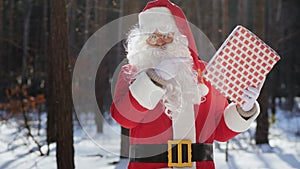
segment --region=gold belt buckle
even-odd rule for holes
[[[191,140],[169,140],[168,143],[168,166],[171,167],[191,167],[192,165],[192,146],[191,148],[192,143]],[[172,160],[172,148],[174,145],[178,145],[177,158],[178,156],[177,163],[173,163]],[[183,157],[182,150],[182,145],[187,145],[187,162],[182,162],[182,155]]]

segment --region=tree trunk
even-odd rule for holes
[[[100,19],[99,13],[99,9],[100,5],[99,7],[99,1],[98,0],[94,0],[94,12],[93,10],[94,14],[94,26],[95,30],[98,29],[99,25],[98,22],[99,24],[99,17]]]
[[[95,109],[90,110],[94,113],[95,113],[95,120],[94,118],[97,128],[97,132],[99,133],[103,133],[103,116],[106,110],[103,108],[106,106],[104,106],[106,98],[106,95],[105,95],[108,89],[108,84],[107,86],[108,80],[108,70],[106,66],[104,65],[107,65],[107,61],[104,59],[100,65],[98,71],[97,70],[97,75],[95,83],[96,83],[96,87],[95,88],[97,101],[98,105],[101,115],[97,115]],[[95,107],[92,105],[90,105],[90,107]]]
[[[124,5],[125,3],[124,8],[124,14],[127,15],[135,13],[140,12],[141,8],[140,3],[139,1],[135,1],[125,0]]]
[[[46,97],[47,103],[46,101],[47,117],[47,143],[49,147],[50,143],[56,142],[56,121],[55,102],[54,94],[55,92],[53,86],[54,86],[53,82],[53,78],[52,67],[53,67],[51,51],[50,52],[51,45],[49,37],[49,26],[48,22],[49,18],[48,8],[49,4],[49,0],[44,0],[43,19],[44,39],[44,56],[46,59],[47,64],[45,65],[47,74],[46,79]],[[49,148],[47,154],[49,155]]]
[[[267,0],[267,7],[268,5],[267,12],[267,31],[267,40],[270,45],[276,49],[276,47],[272,44],[275,44],[276,43],[275,38],[276,40],[277,30],[276,21],[276,17],[274,17],[277,13],[277,4],[278,0]],[[271,123],[275,123],[276,121],[276,97],[278,97],[278,90],[279,84],[278,86],[279,78],[279,70],[280,66],[276,66],[272,72],[271,71],[269,75],[270,77],[270,85],[268,88],[268,90],[271,94],[270,104],[271,114]]]
[[[222,8],[223,6],[222,11],[222,41],[226,41],[224,40],[228,37],[226,36],[229,36],[229,11],[228,0],[222,0]]]
[[[183,4],[186,10],[184,11],[187,18],[189,22],[190,22],[200,29],[202,31],[203,31],[204,25],[204,17],[203,13],[205,13],[202,11],[203,5],[201,2],[201,0],[193,0],[191,1],[184,1]],[[198,8],[191,8],[189,7],[194,6]],[[178,4],[179,6],[181,5],[179,4]],[[183,1],[178,1],[181,2]]]
[[[100,28],[99,27],[100,18],[102,18],[99,16],[102,16],[98,14],[100,14],[100,7],[105,7],[100,5],[99,4],[99,0],[94,0],[94,27],[95,31]]]
[[[28,45],[29,41],[30,27],[30,23],[32,8],[32,1],[30,0],[28,0],[26,6],[27,6],[27,10],[25,10],[26,12],[24,22],[23,40],[23,48],[22,65],[22,77],[24,78],[26,77],[27,65],[28,49],[29,49]]]
[[[105,58],[100,65],[97,74],[96,83],[96,94],[98,105],[101,115],[97,115],[96,112],[98,111],[93,111],[95,114],[95,121],[97,129],[97,133],[103,133],[103,129],[104,115],[105,111],[104,106],[106,97],[105,93],[107,92],[108,88],[106,85],[108,82],[108,70],[106,61],[105,62]],[[102,10],[108,7],[107,1],[104,1],[94,0],[94,4],[95,22],[94,20],[95,25],[94,25],[96,29],[106,24],[107,14],[108,16],[110,11],[108,11]]]
[[[4,5],[3,0],[0,0],[0,66],[2,69],[4,65],[3,64],[2,55],[3,57],[3,30],[4,20],[3,15],[4,11],[3,8],[4,10],[3,5]]]
[[[255,136],[256,144],[264,144],[269,143],[268,136],[268,129],[269,125],[268,118],[268,111],[267,113],[268,107],[268,96],[267,89],[268,88],[264,87],[261,92],[260,96],[258,100],[260,104],[260,108],[261,112],[259,117],[257,119],[256,135]],[[265,40],[265,27],[266,19],[265,9],[266,1],[264,0],[255,0],[255,8],[254,29],[254,33],[258,35],[261,39]],[[268,85],[268,84],[266,79],[265,86]]]
[[[221,42],[220,38],[221,34],[221,26],[220,22],[221,12],[220,6],[221,8],[221,1],[219,0],[213,0],[212,3],[212,9],[213,13],[212,20],[212,37],[211,39],[214,46],[217,50],[220,46],[220,42]]]
[[[240,0],[229,0],[228,2],[228,6],[229,22],[229,28],[231,32],[236,25],[237,27],[238,21],[238,1]]]
[[[113,64],[116,65],[117,65],[121,62],[123,57],[122,55],[123,43],[121,42],[118,43],[118,49],[117,47],[118,52],[117,54],[117,58]],[[124,16],[124,1],[120,1],[120,2],[119,16],[120,18]],[[118,39],[121,39],[122,35],[123,26],[121,22],[118,24],[119,30],[118,35]],[[114,69],[113,71],[108,72],[111,74],[115,73],[114,72]]]
[[[247,22],[248,16],[247,18],[248,8],[247,6],[248,0],[241,0],[239,1],[238,2],[238,16],[237,14],[238,20],[238,24],[240,24],[244,26],[247,26]]]
[[[14,40],[14,36],[15,28],[14,30],[15,24],[15,20],[14,18],[15,12],[14,8],[15,4],[13,1],[9,1],[11,2],[8,2],[9,6],[8,13],[8,27],[7,32],[8,30],[8,35],[7,39],[11,40],[10,41]],[[7,49],[6,60],[3,62],[7,63],[5,67],[6,67],[6,71],[12,70],[12,64],[14,60],[15,57],[13,57],[13,45],[8,43],[7,44]]]
[[[75,57],[76,54],[73,49],[75,45],[75,29],[76,13],[76,6],[77,8],[76,0],[70,0],[70,2],[68,3],[70,3],[68,11],[68,15],[69,27],[70,28],[69,31],[70,32],[69,39],[69,56],[74,57]]]
[[[268,107],[268,98],[267,89],[265,86],[262,90],[259,98],[258,101],[260,104],[260,110],[261,112],[257,119],[257,124],[255,137],[256,143],[257,145],[262,144],[269,144],[268,133],[269,135],[269,130],[268,111],[267,113]]]
[[[212,34],[214,33],[216,33],[211,31],[213,23],[212,22],[213,11],[212,10],[212,3],[210,1],[204,0],[203,2],[202,0],[203,8],[203,13],[204,11],[203,18],[203,31],[207,36],[210,40],[212,38]]]
[[[84,29],[84,41],[88,41],[87,40],[89,36],[89,24],[90,20],[91,6],[91,2],[90,0],[86,0],[85,9],[85,14]]]
[[[65,0],[50,0],[51,12],[51,32],[52,62],[52,68],[53,88],[56,93],[52,93],[55,99],[56,99],[55,106],[57,117],[57,151],[56,156],[58,169],[71,169],[75,168],[74,161],[73,133],[72,105],[71,98],[71,76],[69,68],[68,45],[68,30],[66,4]]]

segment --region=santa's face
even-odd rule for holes
[[[186,57],[191,61],[185,62],[179,62],[175,68],[179,70],[175,78],[172,79],[166,89],[167,90],[166,94],[163,99],[163,102],[167,109],[172,111],[173,113],[175,112],[180,113],[180,109],[183,100],[188,100],[192,103],[198,103],[199,99],[197,81],[197,72],[193,68],[193,61],[188,46],[188,41],[186,37],[177,32],[169,31],[171,32],[162,32],[157,30],[152,33],[144,33],[138,28],[132,30],[129,36],[128,43],[128,53],[127,57],[130,64],[137,68],[137,72],[145,71],[149,68],[155,68],[162,61],[166,59],[177,57]]]

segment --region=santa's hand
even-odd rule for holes
[[[185,62],[190,61],[190,59],[186,57],[173,57],[175,58],[166,59],[159,63],[154,69],[158,76],[159,76],[165,80],[169,80],[175,77],[177,77],[176,76],[178,72],[178,64],[181,62]]]
[[[249,86],[245,89],[242,95],[242,98],[244,102],[243,105],[239,106],[237,106],[237,110],[242,117],[246,119],[252,118],[251,117],[255,114],[256,114],[258,110],[257,111],[257,106],[254,106],[259,103],[256,103],[256,101],[258,98],[260,94],[260,92],[262,88],[265,81],[265,79],[264,79],[257,88]]]
[[[244,90],[244,92],[242,96],[242,98],[244,102],[244,103],[241,107],[243,111],[247,112],[251,110],[253,108],[256,101],[259,96],[260,92],[260,89],[259,88],[255,88],[250,86],[248,88]]]

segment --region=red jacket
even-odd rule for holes
[[[164,106],[159,103],[153,110],[149,110],[140,105],[138,101],[133,97],[129,89],[130,84],[130,79],[128,76],[128,72],[135,71],[133,67],[129,65],[123,66],[119,75],[114,95],[114,99],[111,108],[111,115],[119,124],[126,128],[130,128],[130,144],[166,144],[168,140],[172,140],[172,121],[164,112]],[[204,82],[210,90],[209,94],[206,97],[206,101],[198,105],[194,105],[196,136],[197,144],[200,140],[205,143],[213,143],[214,140],[221,141],[226,141],[237,135],[240,131],[237,132],[230,129],[225,121],[224,114],[224,110],[228,105],[227,99],[220,94],[207,82]],[[130,162],[128,169],[145,169],[166,168],[168,167],[166,163],[144,163]],[[214,165],[213,161],[196,162],[197,169],[213,169]],[[204,68],[204,63],[200,62],[201,67]],[[147,91],[147,88],[143,89]],[[210,126],[216,126],[213,128]]]

